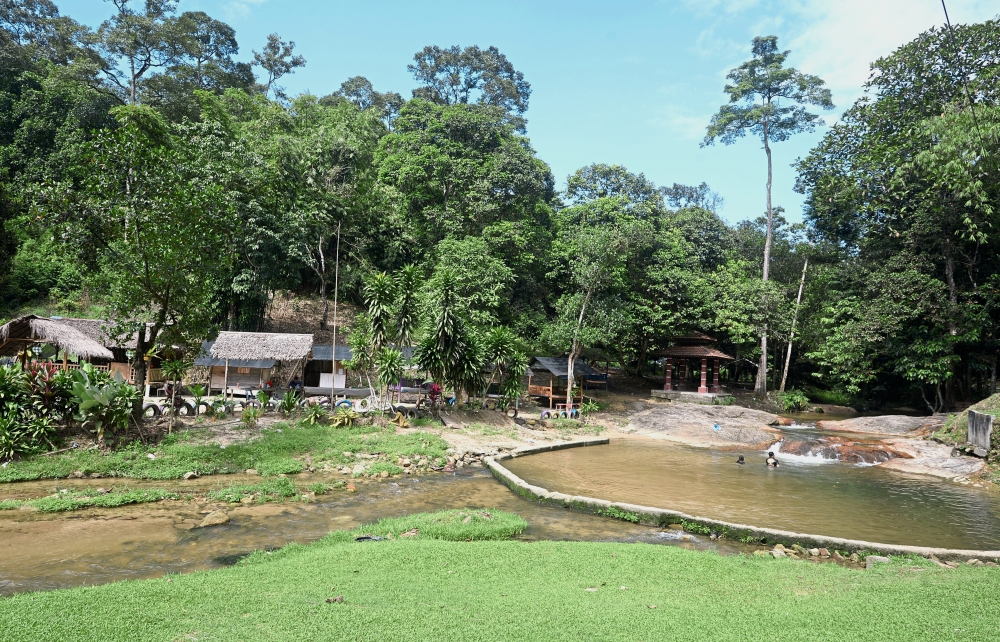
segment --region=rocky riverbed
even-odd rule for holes
[[[714,406],[684,403],[659,404],[631,415],[630,420],[624,431],[672,441],[692,446],[721,449],[743,449],[764,448],[778,440],[781,434],[774,426],[780,423],[780,417],[769,413],[737,406]]]

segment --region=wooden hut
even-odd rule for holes
[[[108,370],[114,356],[111,350],[79,330],[58,320],[34,315],[30,315],[17,318],[0,327],[0,356],[15,356],[25,364],[33,347],[46,344],[54,346],[63,355],[61,361],[55,358],[54,363],[59,363],[63,369],[71,369],[79,367],[80,361],[96,361],[95,366],[99,369]],[[77,357],[77,362],[73,364],[69,363],[69,355]]]
[[[208,351],[208,355],[223,362],[223,384],[221,388],[226,394],[234,392],[231,379],[234,362],[260,362],[267,361],[291,363],[295,371],[299,370],[312,352],[313,344],[313,334],[264,333],[224,331],[220,333]]]
[[[135,383],[134,359],[141,358],[147,361],[146,384],[146,395],[149,396],[152,384],[161,384],[165,381],[160,368],[161,359],[157,356],[135,354],[138,347],[138,331],[126,337],[113,338],[111,333],[114,323],[106,320],[52,317],[60,323],[72,327],[110,350],[113,355],[109,365],[110,371],[119,373],[126,382]],[[147,323],[146,330],[148,339],[148,329],[151,324]]]
[[[211,356],[211,351],[215,341],[204,341],[199,355],[194,361],[194,366],[208,368],[208,393],[221,392],[232,386],[252,390],[261,389],[271,376],[271,372],[275,365],[276,361],[272,359],[248,360],[230,360],[227,379],[226,359]]]
[[[529,396],[548,399],[550,409],[564,404],[555,403],[560,399],[565,400],[567,397],[568,357],[533,357],[529,364],[528,392]],[[583,380],[601,374],[578,358],[574,363],[574,381],[580,392],[573,400],[574,405],[583,403],[582,384]]]
[[[331,345],[324,345],[314,345],[312,349],[312,358],[307,362],[303,377],[304,385],[308,388],[326,389],[327,395],[331,387],[337,389],[342,389],[346,387],[347,373],[345,363],[354,357],[350,346],[336,346],[335,355]]]

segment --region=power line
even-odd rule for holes
[[[963,85],[968,99],[973,122],[980,140],[981,149],[984,154],[986,150],[982,133],[975,110],[975,104],[970,91],[964,66],[960,66],[960,73],[961,71]],[[946,20],[946,22],[952,41],[955,56],[958,57],[958,44],[954,29],[950,21],[946,5],[945,0],[941,0],[942,6]]]

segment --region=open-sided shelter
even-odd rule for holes
[[[666,358],[664,391],[684,390],[688,379],[690,360],[700,361],[700,385],[696,391],[700,393],[716,393],[720,391],[719,379],[720,363],[733,360],[733,357],[722,352],[715,347],[716,339],[700,332],[694,332],[688,335],[677,337],[673,340],[673,346],[654,352],[655,356]],[[711,363],[712,385],[708,386],[708,372]],[[675,365],[678,371],[675,379],[674,370]]]
[[[532,358],[529,364],[528,392],[529,396],[547,398],[550,410],[558,399],[566,400],[567,395],[568,367],[568,358],[562,357],[536,357]],[[578,358],[574,363],[574,372],[573,379],[580,392],[578,396],[574,396],[573,404],[583,404],[582,384],[583,380],[601,374]]]
[[[271,371],[275,364],[275,359],[261,359],[259,360],[230,360],[228,374],[228,386],[236,386],[246,389],[259,389],[270,379]],[[227,387],[227,379],[226,360],[210,355],[215,341],[203,341],[199,356],[194,361],[195,366],[208,368],[208,394],[224,391]]]
[[[70,354],[81,360],[94,361],[97,368],[108,370],[114,356],[111,350],[78,329],[59,320],[35,315],[28,315],[15,319],[0,327],[0,356],[17,356],[22,362],[26,362],[33,347],[47,344],[53,346],[63,354],[61,366],[65,369],[79,367],[79,363],[70,365],[68,358]]]
[[[298,369],[310,355],[313,347],[313,334],[268,333],[223,331],[212,344],[207,353],[210,358],[221,360],[223,370],[223,379],[221,389],[225,393],[232,392],[234,362],[272,362],[270,367],[275,366],[274,362],[294,363]],[[244,374],[253,376],[249,372]]]
[[[314,345],[312,349],[312,357],[306,364],[303,380],[306,387],[326,389],[328,394],[330,388],[342,389],[346,387],[346,370],[345,363],[354,357],[350,346],[336,346],[335,355],[331,344]]]

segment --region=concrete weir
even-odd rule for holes
[[[638,516],[639,523],[662,527],[680,523],[688,532],[703,533],[713,532],[725,539],[790,546],[795,544],[869,554],[910,555],[955,560],[974,559],[1000,561],[1000,550],[990,551],[954,549],[887,544],[781,530],[735,523],[695,516],[669,509],[645,506],[581,496],[573,496],[529,484],[499,463],[507,459],[568,448],[606,445],[611,440],[604,438],[518,449],[507,454],[484,458],[484,462],[495,478],[520,496],[545,503],[559,505],[587,512],[614,516],[624,513]]]

